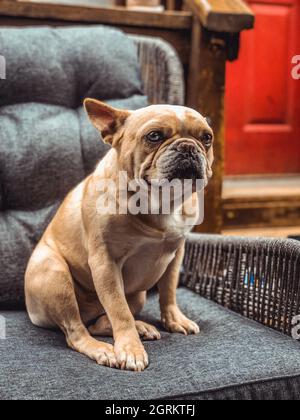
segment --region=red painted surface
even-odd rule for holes
[[[242,33],[240,59],[233,63],[228,64],[227,75],[226,110],[226,173],[231,175],[250,174],[261,174],[300,173],[300,80],[292,79],[292,58],[300,53],[300,0],[249,0],[248,2],[256,14],[256,25],[255,30]]]

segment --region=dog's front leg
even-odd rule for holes
[[[96,291],[100,301],[108,317],[112,327],[115,343],[114,347],[119,367],[123,370],[142,371],[147,367],[149,363],[147,354],[137,332],[135,321],[127,302],[124,290],[121,269],[111,258],[106,249],[104,248],[90,252],[89,265],[91,270]]]
[[[198,334],[200,331],[199,326],[194,322],[188,319],[181,311],[178,306],[176,296],[176,292],[178,285],[180,270],[184,255],[185,247],[184,240],[176,254],[176,256],[161,279],[158,284],[160,300],[161,314],[162,323],[166,330],[173,333],[182,333],[186,335],[193,334]]]

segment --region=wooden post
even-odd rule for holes
[[[201,26],[199,19],[194,17],[193,22],[192,45],[190,63],[190,70],[188,84],[188,96],[187,100],[188,106],[195,108],[203,115],[209,119],[215,134],[215,153],[214,174],[205,196],[205,222],[195,230],[201,232],[220,233],[223,225],[222,214],[222,186],[224,167],[224,103],[225,81],[226,53],[225,44],[224,40],[215,37]]]
[[[176,10],[176,0],[166,0],[166,9],[169,10]]]
[[[242,30],[252,28],[254,24],[254,15],[242,0],[186,0],[187,8],[193,12],[192,38],[188,79],[188,91],[187,104],[198,111],[210,120],[215,136],[215,143],[214,147],[215,153],[214,174],[206,193],[205,202],[205,223],[195,229],[199,232],[220,233],[223,225],[222,192],[224,169],[224,101],[225,89],[226,61],[236,59],[238,55],[239,41],[239,35]]]
[[[184,6],[184,1],[186,0],[162,0],[162,4],[166,4],[166,10],[176,10],[178,11],[183,10]]]
[[[237,33],[247,29],[253,28],[254,24],[254,15],[253,13],[243,0],[185,0],[188,6],[199,19],[203,27],[209,30],[213,31],[231,33]]]

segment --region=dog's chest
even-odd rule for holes
[[[159,280],[175,257],[178,245],[166,243],[149,243],[138,248],[135,253],[126,260],[123,267],[123,277],[126,294],[133,293],[139,291],[143,291],[151,289]]]

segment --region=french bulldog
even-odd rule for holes
[[[179,106],[156,105],[135,111],[119,110],[93,99],[86,99],[84,105],[91,122],[101,133],[103,141],[112,147],[90,176],[68,194],[35,250],[29,262],[25,277],[26,306],[33,325],[47,329],[60,328],[65,335],[68,346],[95,361],[100,365],[132,371],[143,371],[150,364],[142,340],[160,340],[161,334],[153,325],[135,319],[145,305],[147,292],[157,284],[160,304],[162,325],[169,333],[196,334],[200,332],[199,326],[184,315],[178,307],[176,293],[184,253],[186,236],[192,228],[191,224],[186,224],[184,211],[180,216],[173,211],[168,214],[117,213],[113,214],[99,212],[97,203],[103,191],[99,191],[99,181],[108,180],[118,185],[119,172],[127,174],[129,180],[141,179],[149,188],[160,180],[203,179],[206,185],[212,175],[213,153],[213,131],[203,116],[191,109]],[[100,341],[94,336],[113,336],[114,345]],[[197,193],[193,190],[190,199],[197,200]]]

